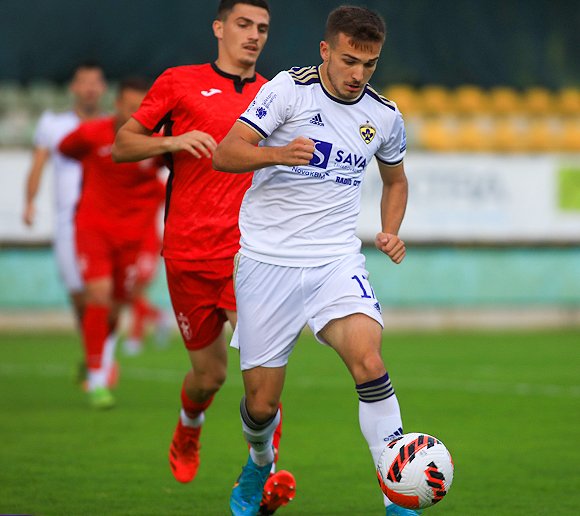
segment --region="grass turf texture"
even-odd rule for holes
[[[141,356],[121,359],[121,382],[116,392],[118,407],[104,413],[88,409],[84,394],[71,382],[79,353],[76,336],[70,334],[0,335],[0,513],[48,515],[227,515],[230,489],[248,455],[240,431],[238,405],[242,390],[235,352],[230,349],[230,376],[209,412],[203,434],[202,463],[195,482],[183,486],[172,479],[167,460],[168,447],[177,418],[180,385],[188,357],[175,337],[168,350],[149,349]],[[455,459],[456,475],[450,494],[439,505],[427,510],[427,515],[575,515],[580,503],[579,447],[580,435],[579,335],[573,332],[538,333],[460,333],[386,334],[384,352],[402,408],[406,431],[421,431],[434,434],[446,443]],[[284,397],[285,421],[280,466],[294,472],[298,485],[296,500],[278,513],[290,515],[384,515],[368,449],[358,428],[357,403],[353,384],[336,354],[304,335],[290,361]]]

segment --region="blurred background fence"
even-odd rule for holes
[[[410,203],[402,234],[409,246],[408,260],[399,268],[388,267],[370,247],[365,250],[377,293],[389,311],[404,307],[424,313],[427,308],[511,311],[534,309],[530,324],[539,321],[538,311],[561,314],[553,320],[563,324],[579,324],[580,300],[580,50],[580,9],[576,1],[496,0],[383,2],[351,2],[379,10],[385,16],[390,34],[372,84],[400,106],[408,131],[407,171],[410,183]],[[26,170],[30,162],[31,137],[40,114],[44,109],[64,110],[70,103],[65,84],[76,63],[91,58],[101,62],[112,85],[104,102],[110,110],[116,83],[122,76],[140,74],[154,77],[171,65],[211,61],[216,54],[211,24],[218,1],[103,0],[97,3],[81,0],[19,1],[0,0],[0,287],[0,309],[63,308],[66,304],[48,246],[52,233],[51,176],[46,173],[39,201],[40,223],[31,231],[20,223]],[[338,1],[272,0],[272,33],[257,70],[268,77],[287,67],[317,63],[326,15]],[[359,235],[369,243],[378,229],[379,180],[374,163],[369,169],[363,195]],[[154,295],[167,304],[162,274],[154,287]]]

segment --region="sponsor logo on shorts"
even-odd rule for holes
[[[178,324],[184,339],[188,341],[192,339],[192,334],[191,325],[187,316],[180,312],[177,317]]]
[[[77,262],[79,269],[80,273],[85,273],[88,269],[88,258],[85,254],[80,254],[77,258]]]

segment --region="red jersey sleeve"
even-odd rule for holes
[[[164,118],[175,106],[178,99],[175,98],[174,77],[173,69],[168,69],[158,77],[148,92],[136,113],[132,116],[145,127],[152,131],[156,129],[158,125]]]
[[[69,157],[80,161],[90,152],[91,148],[90,140],[86,136],[85,124],[81,124],[78,128],[70,133],[63,139],[59,145],[59,151],[63,154]]]

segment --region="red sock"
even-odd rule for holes
[[[146,319],[156,321],[160,316],[160,311],[147,300],[143,295],[135,299],[132,304],[133,319],[133,323],[131,327],[130,337],[138,340],[142,340],[144,333]]]
[[[82,331],[86,357],[87,367],[90,369],[98,369],[101,367],[104,345],[109,333],[109,315],[110,309],[106,306],[90,304],[86,306],[82,322]]]
[[[187,396],[184,386],[182,386],[181,395],[182,406],[187,416],[192,419],[196,418],[210,406],[213,400],[214,396],[212,396],[204,402],[199,403],[192,400]]]
[[[275,457],[275,461],[277,464],[279,453],[279,448],[280,442],[282,435],[282,423],[283,419],[282,406],[281,402],[279,406],[280,416],[280,420],[278,425],[275,430],[273,438],[273,444]]]

